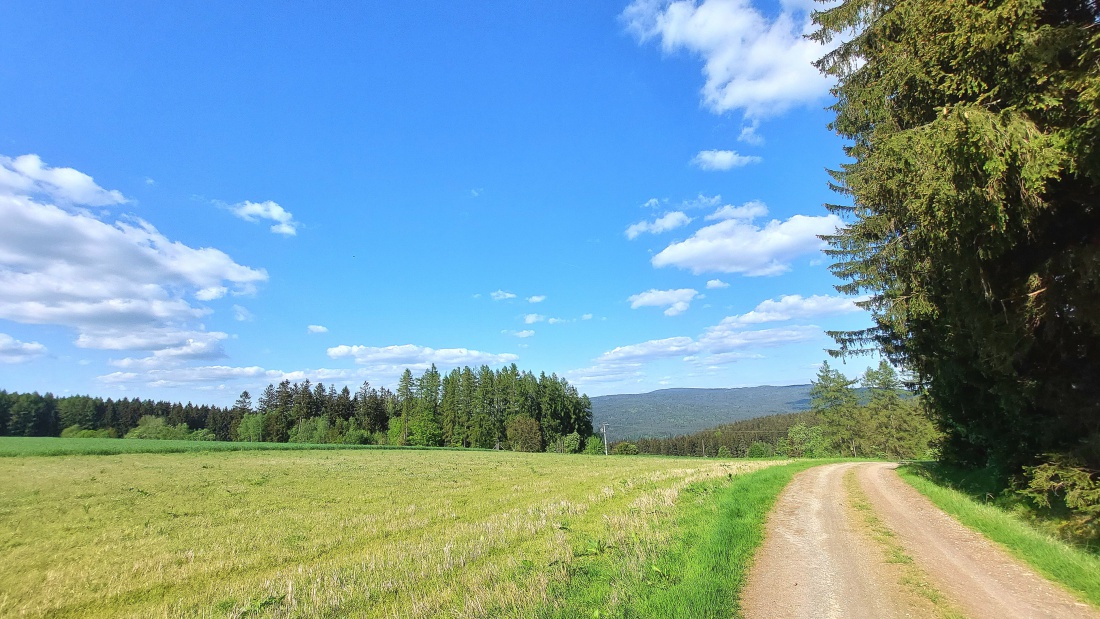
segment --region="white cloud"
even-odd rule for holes
[[[707,196],[700,193],[696,198],[683,201],[682,208],[686,210],[697,209],[703,209],[712,208],[721,203],[721,195]]]
[[[657,38],[666,54],[683,50],[703,59],[705,83],[702,89],[703,102],[716,114],[740,109],[747,119],[754,120],[779,115],[794,106],[814,102],[827,95],[831,82],[811,64],[831,49],[803,36],[814,30],[805,2],[784,2],[778,15],[770,16],[757,9],[750,0],[680,0],[674,1],[636,0],[623,11],[621,18],[642,43]]]
[[[662,216],[651,222],[643,221],[633,224],[626,229],[625,234],[628,239],[634,239],[644,233],[651,233],[655,234],[675,229],[690,223],[692,219],[682,212],[678,211],[673,211]]]
[[[617,347],[597,357],[593,366],[565,373],[569,380],[579,382],[617,382],[641,376],[645,364],[677,358],[700,367],[713,368],[746,359],[762,357],[756,350],[813,340],[823,335],[821,328],[811,325],[801,325],[775,329],[751,330],[736,322],[736,317],[728,317],[715,326],[709,327],[696,338],[682,336],[658,339]]]
[[[706,281],[706,289],[718,289],[727,288],[731,285],[719,279],[714,279]]]
[[[109,361],[110,364],[117,367],[150,369],[175,367],[187,361],[220,359],[227,357],[220,342],[229,336],[223,332],[196,332],[188,339],[170,347],[160,347],[154,350],[150,356],[136,358],[130,357]],[[135,349],[134,345],[115,349]]]
[[[219,249],[193,248],[165,237],[149,223],[133,217],[109,223],[82,209],[68,210],[38,201],[31,193],[44,194],[37,185],[28,187],[9,182],[13,172],[5,167],[6,180],[0,184],[0,304],[0,319],[32,324],[52,324],[76,329],[78,347],[145,350],[180,347],[192,338],[215,337],[195,321],[213,310],[192,305],[186,298],[191,295],[200,300],[211,300],[226,293],[249,294],[268,277],[265,271],[240,265]],[[61,174],[37,174],[49,180],[75,206],[80,199],[85,207],[113,200],[114,193],[85,185],[82,174],[74,170]],[[36,159],[21,169],[52,171]]]
[[[433,363],[450,367],[466,365],[477,366],[485,364],[490,365],[509,363],[519,358],[513,354],[494,354],[463,348],[454,348],[436,349],[409,344],[380,347],[342,345],[326,349],[328,356],[333,359],[350,358],[363,365],[381,365],[385,364],[396,365],[419,366]]]
[[[195,298],[202,301],[209,301],[218,299],[223,297],[228,293],[228,288],[224,286],[215,286],[206,288],[198,290],[195,294]]]
[[[754,310],[742,315],[730,317],[726,319],[740,324],[753,324],[784,321],[800,318],[808,318],[826,315],[863,311],[854,303],[865,298],[855,299],[843,296],[815,295],[805,298],[800,295],[785,295],[776,300],[769,299],[758,304]]]
[[[271,200],[258,203],[246,201],[229,206],[230,211],[238,217],[246,221],[253,222],[263,219],[275,222],[270,228],[271,232],[288,236],[295,236],[299,223],[293,220],[293,215],[277,203]]]
[[[593,314],[589,313],[588,313],[581,315],[581,320],[584,321],[590,320],[593,318]]]
[[[557,318],[550,318],[547,320],[548,324],[559,324],[564,323],[569,321],[563,319]]]
[[[324,326],[320,325],[307,325],[307,332],[313,334],[328,333],[328,328]]]
[[[651,198],[645,202],[642,206],[648,208],[656,208],[662,204],[661,200],[655,198]]]
[[[523,330],[512,333],[515,337],[522,338],[527,338],[532,337],[536,333],[532,330]]]
[[[789,270],[791,261],[798,256],[819,251],[826,245],[818,236],[832,234],[844,224],[835,214],[824,216],[812,216],[796,215],[785,221],[772,220],[762,228],[743,220],[729,219],[707,226],[697,231],[688,239],[671,244],[652,258],[651,262],[656,267],[673,266],[690,270],[696,274],[707,272],[740,273],[750,276],[778,275]]]
[[[235,320],[243,322],[253,320],[254,316],[248,309],[242,306],[238,305],[232,305]]]
[[[758,146],[762,145],[766,142],[763,137],[757,133],[759,126],[759,121],[758,119],[743,126],[737,139],[738,141],[752,145]]]
[[[78,206],[106,206],[123,203],[127,201],[120,192],[99,187],[92,177],[71,168],[52,168],[45,165],[37,155],[30,154],[12,158],[0,156],[0,193],[16,195],[34,196],[43,195],[60,202]]]
[[[737,167],[742,167],[750,164],[762,162],[762,158],[758,156],[752,156],[740,155],[736,151],[728,150],[705,150],[700,152],[692,159],[691,163],[703,170],[710,171],[725,171]]]
[[[535,295],[525,299],[530,303],[534,304],[535,303],[540,303],[544,301],[547,297],[544,295]]]
[[[534,324],[546,320],[545,316],[535,313],[533,313],[524,315],[524,324]]]
[[[691,302],[698,295],[698,291],[690,289],[660,290],[653,289],[634,295],[628,298],[632,309],[636,309],[640,307],[667,307],[664,313],[667,316],[675,316],[687,310]]]
[[[45,346],[37,342],[23,342],[3,333],[0,333],[0,363],[8,363],[10,364],[26,362],[46,354],[47,350]]]
[[[499,289],[496,291],[489,294],[493,301],[498,301],[516,298],[516,296],[514,293],[508,292]]]
[[[768,211],[767,206],[762,202],[754,200],[746,203],[740,206],[724,205],[705,217],[704,219],[708,221],[719,221],[733,219],[750,220],[767,215]]]
[[[627,362],[646,362],[664,358],[677,357],[696,353],[699,349],[698,343],[691,337],[682,336],[656,340],[652,340],[636,344],[618,347],[601,355],[596,361],[601,363],[612,362],[622,363]]]

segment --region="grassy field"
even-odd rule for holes
[[[980,502],[960,491],[934,482],[919,464],[898,468],[900,476],[939,507],[965,525],[1004,547],[1012,554],[1049,579],[1060,584],[1076,595],[1096,606],[1100,606],[1100,557],[1059,540],[1052,535],[1039,530],[1020,517],[996,505]]]
[[[0,437],[0,457],[80,455],[106,455],[136,453],[177,453],[223,451],[353,449],[385,449],[394,447],[361,445],[243,442],[126,439],[108,438],[7,437]]]
[[[638,573],[666,571],[654,562],[686,539],[676,498],[688,487],[697,510],[706,506],[703,494],[732,489],[739,475],[774,463],[632,457],[567,456],[497,452],[350,450],[346,451],[260,451],[3,458],[0,467],[0,616],[55,617],[111,616],[270,617],[525,617],[555,614],[587,564],[614,556],[633,557],[621,569]],[[609,602],[604,608],[626,608]]]

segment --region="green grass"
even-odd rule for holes
[[[243,442],[162,440],[95,438],[13,437],[0,437],[0,457],[34,456],[93,455],[109,455],[133,453],[170,453],[269,450],[318,450],[351,449],[416,449],[402,447],[361,445]]]
[[[651,557],[670,544],[679,505],[705,511],[704,491],[695,490],[678,503],[682,490],[717,479],[739,480],[738,474],[774,463],[490,452],[389,450],[255,451],[0,458],[0,616],[51,617],[486,617],[532,617],[564,590],[569,579],[592,560],[619,554]]]
[[[628,550],[596,547],[569,568],[569,578],[555,588],[549,601],[535,616],[561,618],[583,617],[660,618],[716,618],[741,617],[739,598],[754,553],[763,540],[766,518],[779,494],[795,474],[826,461],[801,461],[742,474],[699,482],[685,488],[671,525],[672,532],[667,545],[633,547]]]
[[[1005,548],[1010,553],[1049,579],[1060,584],[1084,601],[1100,608],[1100,557],[1073,546],[1037,529],[1021,517],[993,504],[980,502],[963,492],[934,482],[920,464],[898,468],[900,476],[939,507],[965,525]]]

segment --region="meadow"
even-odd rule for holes
[[[672,587],[659,560],[683,549],[690,532],[692,512],[716,508],[715,496],[729,497],[737,482],[776,462],[453,451],[371,450],[293,450],[12,457],[0,461],[0,616],[51,617],[111,616],[268,617],[517,617],[570,615],[579,603],[590,617],[594,608],[622,615],[631,593],[612,584],[662,591]],[[594,588],[599,592],[591,601],[577,595]]]
[[[394,448],[389,446],[260,442],[164,440],[100,438],[16,437],[0,437],[0,457],[82,455],[109,455],[133,453],[166,453],[285,450],[325,450],[380,449]]]

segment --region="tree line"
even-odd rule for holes
[[[357,391],[308,381],[269,384],[253,404],[252,394],[245,390],[231,408],[126,398],[115,400],[81,395],[57,398],[50,394],[0,392],[0,434],[12,436],[119,437],[205,440],[375,444],[491,448],[533,451],[579,452],[586,448],[603,450],[599,437],[593,437],[591,401],[565,379],[553,374],[522,372],[513,364],[495,371],[487,366],[457,368],[444,375],[433,365],[417,378],[406,368],[394,391],[364,382]]]
[[[1027,484],[1031,492],[1100,518],[1100,157],[1100,4],[1092,0],[1009,0],[983,3],[964,0],[846,0],[814,14],[817,41],[840,43],[817,66],[836,80],[833,130],[845,140],[846,162],[831,174],[844,203],[828,207],[849,222],[827,239],[840,292],[867,297],[858,303],[872,313],[872,328],[835,333],[838,356],[877,351],[908,371],[943,434],[941,457],[948,464],[989,469],[1007,484]],[[858,450],[860,437],[848,439]]]
[[[715,457],[828,457],[832,456],[875,457],[895,460],[931,458],[935,453],[935,445],[940,436],[927,412],[921,407],[919,399],[909,394],[895,369],[883,360],[876,368],[869,368],[859,380],[851,380],[824,362],[811,386],[810,411],[767,416],[724,425],[687,435],[667,438],[643,438],[631,443],[639,453],[666,455]],[[613,446],[621,450],[621,442]]]

